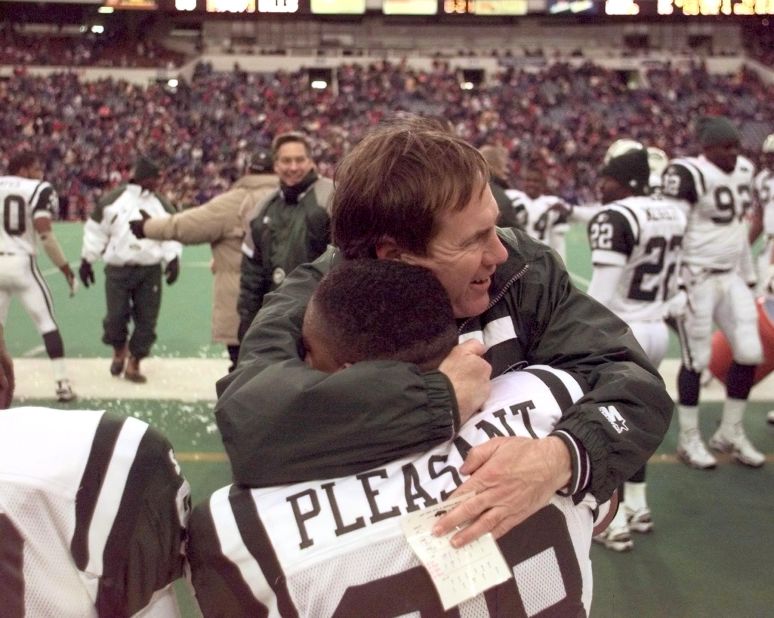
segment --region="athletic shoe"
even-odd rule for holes
[[[770,424],[774,424],[774,410],[772,410],[768,412],[767,417],[767,422]]]
[[[765,461],[765,456],[754,447],[746,436],[740,422],[734,425],[730,432],[724,432],[722,428],[719,428],[712,437],[709,443],[710,447],[716,451],[730,453],[738,462],[751,467],[761,467]]]
[[[143,383],[147,382],[147,377],[140,372],[140,360],[131,355],[130,355],[124,371],[124,378],[135,383]]]
[[[717,461],[713,455],[708,451],[701,438],[698,429],[693,429],[688,431],[679,433],[677,451],[677,455],[680,460],[687,465],[699,469],[712,469],[717,465]]]
[[[72,401],[76,399],[76,396],[71,387],[69,380],[65,379],[63,380],[58,380],[56,383],[56,395],[58,401],[64,403]]]
[[[628,506],[624,505],[624,508],[627,519],[627,523],[630,531],[642,533],[649,533],[653,528],[653,522],[651,516],[651,512],[649,508],[645,507],[635,510],[630,509]]]
[[[627,525],[615,526],[610,525],[605,531],[598,535],[593,536],[594,541],[603,545],[608,549],[619,552],[623,552],[631,550],[634,545]]]

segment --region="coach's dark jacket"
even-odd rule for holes
[[[232,467],[235,482],[253,486],[265,486],[353,474],[450,439],[460,423],[455,399],[447,378],[441,372],[420,373],[416,365],[385,361],[363,362],[331,375],[308,368],[298,354],[304,308],[319,280],[341,256],[332,247],[315,262],[298,268],[278,290],[267,296],[265,304],[243,341],[239,368],[217,383],[216,417]],[[516,335],[488,349],[485,357],[492,364],[494,377],[523,364],[544,364],[570,371],[590,385],[589,393],[566,410],[557,428],[560,437],[581,448],[573,454],[573,492],[583,488],[588,480],[583,462],[591,461],[590,489],[598,500],[607,500],[615,488],[642,466],[660,443],[669,426],[673,405],[661,379],[624,322],[572,285],[567,272],[553,251],[517,230],[499,230],[510,256],[493,277],[490,306],[482,316],[460,322],[461,334],[482,329],[501,317],[507,332],[512,324]]]

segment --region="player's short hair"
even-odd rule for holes
[[[332,205],[332,240],[348,259],[375,257],[378,243],[386,236],[391,237],[400,248],[420,256],[426,255],[428,244],[438,231],[438,214],[448,211],[462,211],[477,191],[483,192],[489,177],[488,166],[482,155],[474,146],[447,130],[440,129],[437,121],[429,121],[415,116],[391,122],[372,131],[343,158],[335,173],[335,188]]]
[[[368,360],[393,360],[417,364],[422,370],[435,369],[457,343],[457,328],[450,301],[444,288],[435,275],[426,268],[394,260],[361,259],[344,261],[336,266],[322,279],[310,302],[325,343],[340,361],[352,363]]]
[[[37,154],[30,150],[23,150],[9,158],[8,169],[9,174],[14,175],[18,173],[22,169],[29,167],[38,161],[38,157]]]
[[[486,161],[490,171],[494,175],[502,178],[507,175],[508,157],[508,152],[503,146],[486,144],[480,148],[480,152]]]
[[[304,146],[307,156],[311,158],[311,146],[307,137],[303,134],[299,132],[286,132],[278,135],[273,139],[271,149],[273,159],[276,160],[277,154],[280,148],[287,143],[300,143]]]

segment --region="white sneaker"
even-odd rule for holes
[[[729,432],[724,432],[720,427],[712,437],[709,442],[710,447],[717,451],[729,453],[739,462],[750,467],[761,467],[765,461],[765,456],[754,447],[746,436],[740,422],[732,427],[734,428]]]
[[[646,507],[634,510],[625,505],[623,506],[627,518],[627,522],[629,530],[641,533],[649,533],[653,528],[653,523],[650,509]]]
[[[56,391],[57,401],[65,403],[72,401],[76,399],[76,395],[73,391],[68,379],[58,380],[56,383]]]
[[[713,455],[708,451],[701,438],[698,429],[693,429],[688,431],[679,433],[677,451],[677,455],[680,460],[687,465],[699,469],[712,469],[717,465],[717,461]]]
[[[767,422],[770,424],[774,424],[774,410],[772,410],[767,413]]]
[[[631,550],[634,545],[630,534],[628,526],[611,526],[598,535],[593,536],[593,541],[602,544],[608,549],[619,552],[623,552]]]

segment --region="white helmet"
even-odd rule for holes
[[[644,148],[644,146],[639,142],[632,139],[623,138],[617,140],[611,144],[606,153],[603,160],[603,164],[607,164],[610,159],[620,156],[631,150]]]
[[[660,176],[666,168],[670,160],[664,150],[656,147],[647,147],[648,158],[648,162],[651,174]]]
[[[774,132],[773,134],[768,135],[764,141],[762,147],[762,153],[774,153]]]

